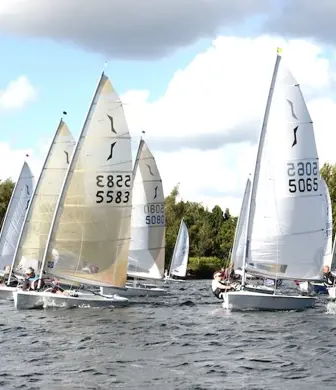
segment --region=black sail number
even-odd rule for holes
[[[318,166],[316,161],[312,162],[308,161],[299,161],[297,162],[287,163],[288,187],[289,192],[292,193],[300,192],[301,193],[307,192],[309,193],[318,191],[319,187]]]
[[[127,204],[130,199],[130,190],[128,190],[131,186],[131,175],[127,174],[128,175],[117,174],[119,175],[96,175],[96,185],[99,189],[96,193],[96,203],[99,204],[103,203],[110,204],[112,203],[117,204]]]

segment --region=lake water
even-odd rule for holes
[[[172,283],[169,288],[170,297],[138,298],[129,308],[109,309],[55,309],[24,311],[15,310],[11,301],[1,301],[0,338],[0,388],[33,390],[38,389],[72,390],[79,389],[156,389],[160,390],[257,389],[313,389],[335,389],[336,343],[336,303],[328,303],[327,298],[319,298],[316,308],[301,312],[243,312],[228,313],[222,307],[220,301],[213,297],[210,287],[211,281],[189,281],[182,284]]]

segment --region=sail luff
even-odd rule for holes
[[[260,171],[261,156],[263,151],[266,132],[269,114],[275,85],[278,72],[279,66],[281,60],[281,56],[277,54],[270,87],[261,131],[260,135],[253,178],[251,189],[251,193],[249,205],[249,210],[247,224],[247,230],[246,245],[245,258],[243,262],[243,269],[242,284],[245,285],[246,268],[246,264],[250,256],[250,246],[252,230],[252,226],[254,217],[256,196],[257,189]]]
[[[80,134],[74,150],[73,151],[69,164],[67,172],[64,178],[60,193],[54,212],[45,248],[40,269],[40,280],[42,277],[43,271],[45,267],[50,241],[55,225],[57,215],[64,192],[66,183],[71,169],[73,165],[74,161],[79,145],[79,141],[81,138],[88,120],[89,114],[91,110],[99,89],[99,87],[102,81],[104,76],[104,72],[102,72],[92,99]]]

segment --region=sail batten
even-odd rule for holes
[[[163,187],[161,177],[156,162],[145,141],[141,140],[139,146],[133,172],[134,177],[133,188],[133,196],[131,240],[127,275],[134,277],[156,279],[162,279],[164,271],[165,251],[165,211]]]
[[[122,287],[126,281],[127,260],[130,238],[130,225],[132,201],[132,166],[131,141],[121,102],[104,72],[99,81],[68,169],[58,202],[44,256],[43,267],[47,272],[62,278],[92,285]],[[52,256],[52,251],[57,252],[57,258]]]
[[[3,269],[7,265],[11,265],[14,259],[15,251],[20,235],[34,187],[34,177],[28,164],[24,161],[20,174],[16,183],[9,203],[6,212],[1,229],[0,236],[0,269]]]

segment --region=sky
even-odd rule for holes
[[[161,174],[166,196],[178,182],[182,199],[201,202],[210,209],[217,204],[224,209],[229,208],[232,214],[238,215],[248,174],[253,174],[258,139],[276,54],[277,46],[283,47],[283,56],[302,88],[314,125],[320,163],[336,161],[334,149],[336,114],[336,28],[334,22],[336,4],[335,0],[229,0],[70,0],[0,0],[0,36],[1,46],[0,79],[0,179],[12,178],[16,180],[27,152],[27,160],[37,177],[63,111],[68,113],[63,117],[75,137],[79,135],[98,80],[103,68],[123,101],[135,155],[142,129],[146,132],[144,137],[156,160]]]

